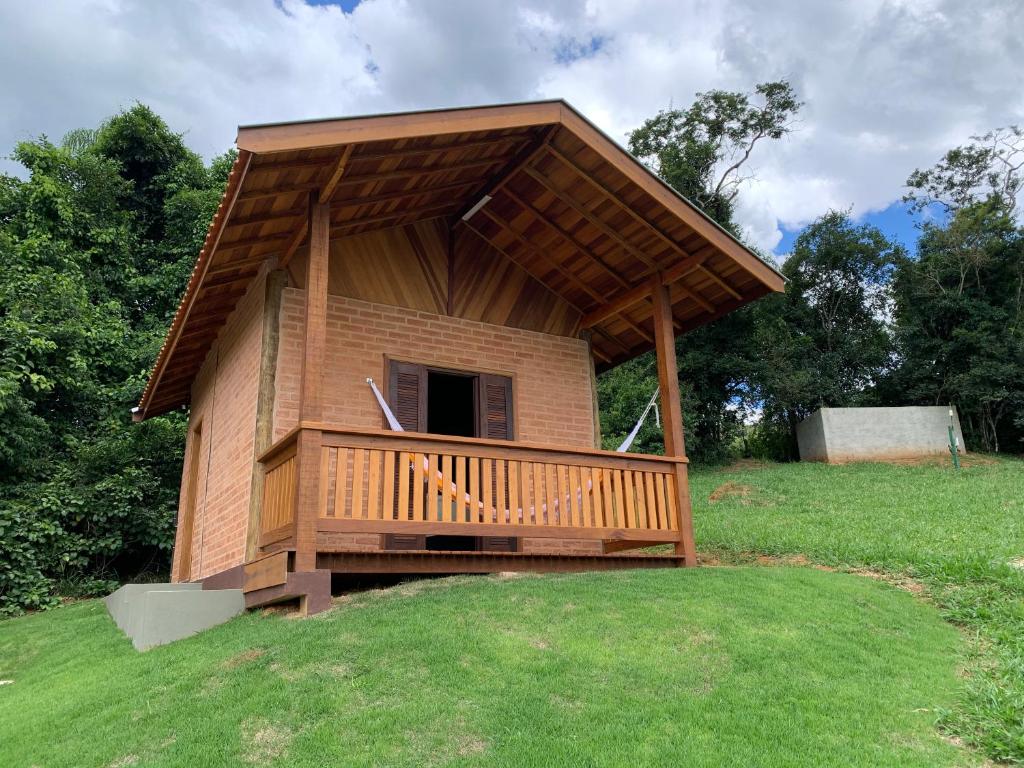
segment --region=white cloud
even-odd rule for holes
[[[91,125],[137,100],[150,104],[207,157],[230,147],[237,124],[548,97],[566,97],[617,140],[661,107],[689,104],[696,92],[715,88],[746,89],[762,81],[788,76],[806,102],[798,133],[757,153],[753,166],[757,179],[744,189],[738,213],[752,243],[770,250],[780,238],[779,225],[798,226],[831,207],[876,210],[899,198],[903,181],[912,168],[931,164],[943,150],[972,134],[1024,119],[1024,49],[1018,33],[1024,26],[1024,9],[1015,0],[964,3],[957,0],[865,0],[847,3],[678,0],[523,2],[468,0],[428,3],[394,0],[365,0],[349,15],[334,6],[314,7],[297,0],[184,0],[174,3],[66,0],[62,2],[6,4],[0,10],[0,149],[43,132],[56,139],[72,128]]]

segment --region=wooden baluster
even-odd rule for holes
[[[645,494],[643,472],[635,472],[633,479],[635,486],[637,502],[637,515],[638,527],[648,529],[656,527],[655,521],[652,518],[651,514],[653,510],[648,504]]]
[[[353,453],[351,517],[354,519],[360,519],[364,517],[363,496],[365,449],[354,449]]]
[[[547,524],[553,526],[559,524],[559,510],[556,504],[558,497],[558,491],[556,477],[556,469],[555,465],[545,463],[544,468],[545,481],[547,514]]]
[[[602,477],[608,471],[603,469],[594,468],[592,471],[592,500],[593,508],[594,526],[599,528],[605,527],[604,510],[604,503],[602,489]]]
[[[381,516],[380,491],[380,472],[381,452],[378,450],[369,450],[368,490],[367,515],[370,519],[380,520]]]
[[[588,486],[592,480],[590,467],[579,467],[579,474],[581,497],[580,496],[581,527],[592,527],[593,524],[591,503],[592,493]]]
[[[442,486],[441,495],[442,499],[441,508],[442,512],[441,516],[441,520],[449,523],[452,519],[452,506],[453,502],[452,495],[452,455],[442,455]]]
[[[518,507],[520,503],[519,492],[519,473],[520,465],[518,461],[507,461],[499,458],[496,462],[497,475],[496,480],[497,506],[497,519],[499,523],[504,522],[507,508],[508,522],[511,526],[519,523]],[[506,464],[507,466],[507,483],[508,493],[506,499]]]
[[[466,477],[466,457],[460,456],[455,458],[456,489],[455,510],[455,521],[461,523],[466,522],[466,492],[467,488]]]
[[[424,455],[419,453],[412,454],[413,465],[412,504],[413,507],[412,516],[413,521],[424,521],[424,502],[425,490],[424,486],[425,474],[423,465]]]
[[[603,516],[606,527],[615,527],[614,514],[614,499],[612,487],[612,470],[605,469],[602,473],[602,495],[604,506],[604,512]]]
[[[644,526],[638,522],[637,512],[634,501],[634,472],[627,470],[624,474],[624,480],[625,486],[622,490],[625,496],[625,507],[624,526],[631,529]],[[616,470],[616,478],[620,484],[623,482],[623,473]]]
[[[471,457],[469,461],[469,505],[468,514],[469,522],[474,523],[478,523],[482,522],[480,507],[480,472],[479,459],[476,457]]]
[[[412,454],[402,451],[399,455],[398,479],[399,483],[399,489],[397,505],[397,519],[404,521],[410,519],[410,476],[411,468],[410,466]]]
[[[428,456],[428,466],[425,479],[426,493],[425,512],[425,519],[432,521],[439,521],[441,506],[439,502],[440,491],[439,484],[439,474],[441,470],[440,460],[438,454],[433,453]]]
[[[498,518],[494,506],[495,488],[491,485],[494,477],[493,471],[494,459],[484,459],[482,463],[482,487],[483,519],[485,523],[491,523],[502,522]]]
[[[643,486],[645,491],[646,501],[646,505],[649,526],[653,529],[661,529],[662,527],[657,515],[657,505],[655,495],[653,473],[649,472],[643,472]]]
[[[543,465],[536,462],[530,462],[530,468],[533,480],[533,523],[537,525],[548,525],[546,512],[550,514],[550,510],[545,510],[544,507],[545,500],[543,478]]]
[[[669,516],[669,526],[670,530],[678,530],[678,514],[676,485],[676,475],[665,475],[667,509]]]
[[[391,450],[387,450],[384,454],[383,485],[382,504],[383,518],[387,520],[392,520],[396,519],[397,513],[397,506],[395,496],[395,452]]]
[[[569,515],[570,525],[577,527],[582,527],[582,523],[580,511],[580,498],[579,493],[581,488],[579,467],[575,465],[571,465],[568,469],[568,493]]]
[[[658,528],[665,531],[671,527],[667,524],[666,513],[665,486],[665,476],[660,473],[651,473],[654,479]]]
[[[350,448],[340,448],[337,450],[336,473],[335,500],[335,517],[340,518],[344,517],[346,513],[346,504],[347,478]]]

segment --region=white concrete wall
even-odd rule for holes
[[[948,454],[949,406],[910,406],[904,407],[854,408],[821,408],[797,426],[797,437],[802,460],[836,462],[863,460],[881,460],[943,454]],[[961,452],[966,449],[955,407],[953,413],[954,433],[959,440]]]

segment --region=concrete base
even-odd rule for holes
[[[245,611],[245,601],[241,589],[205,590],[197,583],[178,584],[143,584],[125,585],[105,599],[109,611],[116,624],[128,635],[136,649],[141,651],[187,637],[224,622]]]

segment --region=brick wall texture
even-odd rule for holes
[[[182,521],[188,497],[188,469],[192,452],[198,450],[200,455],[195,501],[191,566],[191,580],[197,580],[235,566],[244,561],[254,449],[256,404],[258,388],[265,278],[255,280],[226,323],[193,384],[189,427],[178,517],[178,536],[183,530]],[[172,578],[179,581],[181,548],[176,540]],[[196,440],[197,426],[201,436]]]
[[[497,373],[512,376],[516,440],[579,447],[595,446],[588,347],[585,341],[331,295],[328,302],[327,343],[324,376],[324,423],[337,426],[383,428],[383,416],[365,380],[372,376],[387,397],[386,362],[388,358],[468,371]],[[179,534],[189,492],[187,475],[192,451],[200,451],[194,514],[191,578],[196,581],[244,562],[254,444],[265,279],[257,278],[230,317],[193,384],[191,414],[179,509]],[[274,440],[278,439],[297,423],[303,337],[304,291],[288,287],[283,294],[274,419]],[[331,545],[362,550],[373,549],[370,539],[348,540],[330,540]],[[180,578],[180,546],[176,546],[172,577]],[[548,551],[555,543],[530,542],[530,550]]]
[[[499,373],[512,376],[516,440],[576,447],[593,447],[595,443],[588,348],[584,341],[337,296],[328,297],[327,344],[324,378],[324,422],[332,425],[372,428],[384,427],[381,411],[365,379],[372,377],[387,398],[386,358],[467,371]],[[303,290],[290,288],[284,291],[281,318],[281,339],[276,382],[274,432],[276,440],[297,423],[304,303]]]

